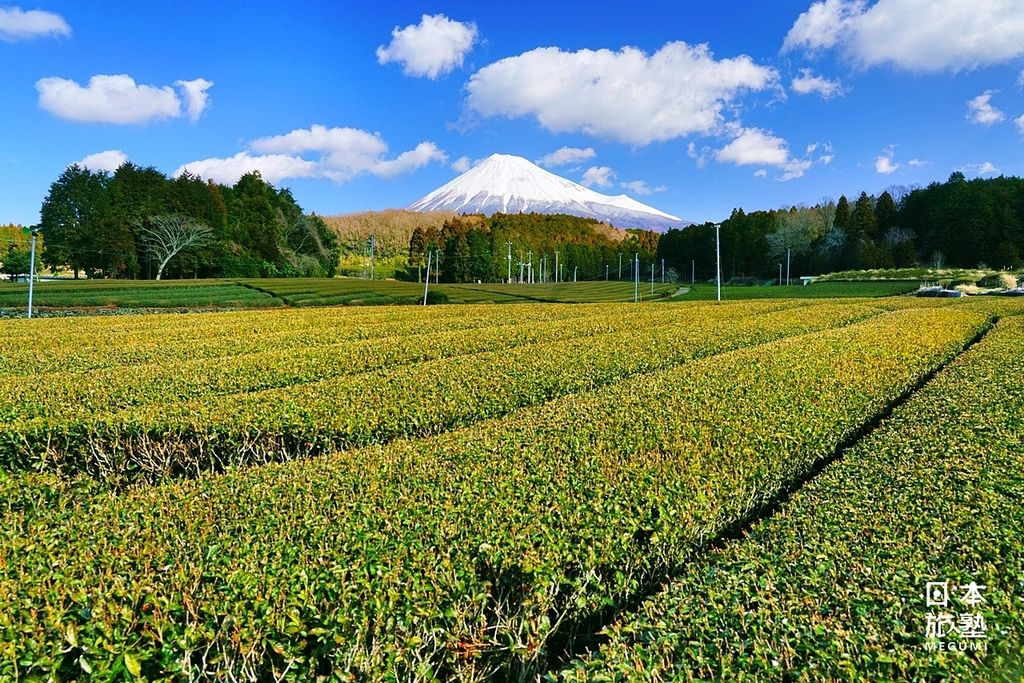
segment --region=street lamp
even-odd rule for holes
[[[27,317],[32,319],[33,300],[35,271],[35,263],[36,243],[39,232],[39,227],[34,227],[31,231],[30,265],[29,274],[28,300]]]
[[[721,224],[717,223],[714,224],[716,241],[716,273],[717,295],[717,301],[721,301],[721,277],[720,254],[720,237],[719,233]]]

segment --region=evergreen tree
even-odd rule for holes
[[[470,248],[465,233],[461,231],[454,231],[446,241],[444,253],[444,269],[442,273],[443,279],[447,282],[460,283],[469,281],[470,277],[469,263],[470,259]]]
[[[240,244],[266,263],[265,267],[275,267],[282,260],[281,245],[286,234],[287,224],[283,213],[276,205],[277,195],[271,186],[263,181],[258,171],[253,171],[242,176],[231,189],[228,210],[229,234]]]
[[[468,273],[468,281],[474,281],[479,280],[485,282],[493,279],[492,272],[490,239],[484,230],[472,229],[467,232],[466,236],[469,261],[467,265]]]
[[[422,282],[422,271],[425,261],[425,256],[428,246],[428,241],[426,233],[421,227],[417,226],[413,231],[410,241],[409,247],[408,260],[409,266],[417,268],[417,282]]]
[[[897,244],[893,249],[893,258],[894,266],[898,268],[907,268],[916,266],[918,263],[918,256],[912,240],[906,240]]]
[[[875,206],[876,228],[877,234],[868,235],[874,239],[876,239],[892,228],[897,226],[898,220],[898,214],[896,205],[891,195],[888,191],[884,191],[879,197]]]
[[[855,234],[859,237],[863,238],[874,239],[878,237],[878,224],[871,198],[864,192],[862,192],[856,202],[851,215],[851,224],[852,230],[851,234]]]
[[[40,227],[46,239],[41,261],[52,269],[69,265],[77,279],[80,271],[91,268],[95,265],[92,260],[95,255],[91,243],[102,221],[110,216],[110,205],[107,189],[110,178],[106,173],[94,173],[75,164],[66,169],[52,185],[42,205]]]
[[[851,218],[849,204],[845,195],[841,195],[836,205],[833,221],[834,227],[841,230],[847,235]]]

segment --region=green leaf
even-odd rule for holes
[[[141,662],[133,655],[129,653],[124,653],[123,657],[126,669],[134,676],[137,677],[141,677]]]

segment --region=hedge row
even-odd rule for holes
[[[699,679],[802,680],[1019,680],[1024,673],[1024,506],[1024,318],[1005,319],[985,339],[946,369],[874,432],[792,497],[779,514],[754,527],[748,535],[690,564],[660,595],[607,631],[608,641],[591,660],[580,661],[556,677],[562,681],[670,681]],[[982,614],[986,627],[983,638],[973,639],[956,632],[941,640],[954,649],[928,650],[940,640],[926,637],[929,613],[936,619],[945,611],[959,624],[960,614]],[[924,594],[927,582],[948,580],[954,588],[949,608],[928,607]],[[973,581],[983,586],[983,603],[974,609],[960,603],[961,587]]]
[[[24,376],[50,372],[76,373],[144,364],[228,357],[280,348],[297,348],[372,339],[459,330],[469,330],[500,324],[521,324],[609,315],[592,307],[553,306],[548,309],[532,306],[515,306],[508,310],[467,306],[459,309],[389,309],[393,314],[377,309],[362,309],[374,312],[361,315],[339,315],[335,309],[320,309],[313,311],[263,311],[239,313],[190,314],[179,316],[133,316],[131,321],[120,325],[120,330],[105,328],[92,320],[85,329],[76,331],[78,319],[53,319],[32,321],[38,326],[22,333],[4,328],[6,333],[0,341],[0,375]],[[154,318],[169,319],[172,324]]]
[[[135,676],[200,680],[425,680],[531,676],[592,619],[623,606],[674,569],[677,562],[768,501],[960,349],[988,323],[983,315],[940,309],[887,314],[839,329],[785,339],[630,378],[585,395],[569,396],[432,438],[406,439],[313,460],[279,464],[109,495],[55,497],[48,510],[9,510],[0,530],[0,677],[73,677],[87,670],[99,681]],[[454,398],[487,408],[479,393]],[[621,345],[644,345],[647,340],[635,336]]]
[[[294,337],[261,337],[255,341],[261,350],[225,356],[112,367],[83,372],[60,371],[36,374],[29,385],[22,376],[0,377],[0,423],[44,417],[51,422],[65,421],[101,412],[111,412],[136,406],[190,400],[286,387],[409,364],[568,339],[582,341],[585,337],[659,325],[675,320],[647,307],[617,312],[613,317],[605,314],[512,324],[507,318],[478,318],[473,329],[454,324],[455,329],[420,334],[413,323],[404,328],[403,333],[384,337],[347,340],[325,324],[321,329],[306,328]],[[743,313],[721,313],[723,320]]]
[[[475,354],[469,362],[459,356],[262,391],[147,404],[118,411],[102,411],[106,398],[101,389],[83,412],[66,415],[30,417],[8,422],[0,435],[0,465],[6,469],[46,469],[73,475],[85,473],[120,487],[140,480],[149,482],[246,465],[306,457],[399,438],[440,433],[562,395],[585,392],[635,374],[666,368],[697,358],[772,340],[846,324],[878,313],[865,306],[828,304],[810,309],[801,308],[754,316],[731,316],[710,308],[693,310],[686,321],[589,336],[585,342],[573,338]],[[196,383],[207,379],[195,374]]]

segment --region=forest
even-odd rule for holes
[[[560,214],[496,214],[489,217],[479,214],[468,214],[447,219],[441,226],[416,227],[411,236],[408,255],[408,268],[402,277],[420,281],[430,260],[432,278],[436,276],[440,282],[512,281],[561,282],[633,278],[631,264],[635,256],[639,257],[641,278],[646,280],[650,267],[654,262],[659,236],[656,232],[639,230],[617,231],[595,220]]]
[[[745,213],[739,208],[720,224],[721,255],[723,278],[738,282],[778,277],[780,264],[785,275],[788,254],[791,277],[839,271],[915,266],[1019,269],[1024,253],[1024,180],[1014,177],[967,180],[961,172],[954,172],[945,183],[935,182],[923,188],[893,187],[874,197],[863,192],[851,203],[844,194],[837,201],[827,198],[813,206]],[[657,255],[683,278],[711,279],[715,273],[715,231],[712,222],[665,233],[658,242]]]
[[[333,276],[337,268],[339,254],[338,239],[319,216],[304,213],[288,189],[277,189],[262,180],[258,172],[247,173],[232,186],[221,185],[186,173],[172,179],[157,170],[125,163],[113,173],[91,171],[72,164],[52,185],[42,205],[40,227],[45,242],[40,254],[43,264],[54,271],[69,269],[75,277],[140,278],[308,276]]]

